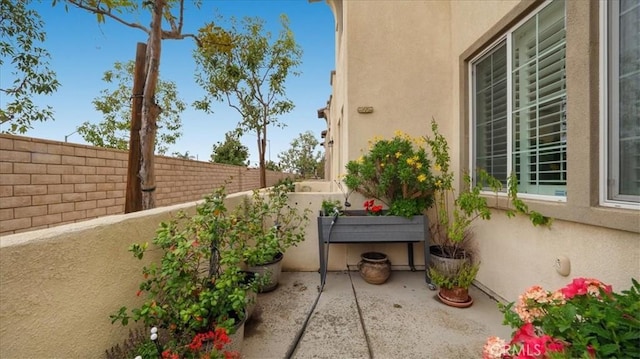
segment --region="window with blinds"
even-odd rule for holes
[[[472,63],[473,75],[473,133],[474,167],[484,169],[505,183],[509,173],[515,172],[519,182],[518,187],[521,193],[566,197],[567,160],[566,151],[566,133],[565,12],[564,1],[557,0],[550,3],[522,24],[507,33],[504,40],[495,45],[493,49]]]
[[[608,130],[607,143],[607,200],[628,203],[640,203],[640,3],[636,0],[609,1],[606,5],[608,13],[606,17],[608,34],[607,39],[608,68],[607,125]]]
[[[512,120],[514,124],[514,133],[513,154],[514,168],[519,180],[519,191],[525,193],[566,196],[566,123],[565,28],[564,1],[555,1],[541,11],[513,32],[511,39],[512,47],[512,77],[513,99]]]
[[[475,68],[475,76],[474,89],[476,102],[475,111],[475,166],[486,171],[501,181],[506,185],[508,176],[507,161],[507,95],[506,46],[504,42],[492,52],[479,61]]]

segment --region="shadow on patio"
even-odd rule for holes
[[[497,310],[497,302],[473,286],[469,290],[475,304],[468,308],[460,309],[446,306],[437,299],[437,292],[429,290],[424,281],[424,272],[394,271],[388,281],[381,285],[367,284],[356,271],[328,272],[324,290],[292,357],[297,358],[379,358],[383,359],[406,358],[480,358],[486,338],[492,335],[508,337],[511,329],[502,325],[502,314]],[[281,277],[279,287],[272,292],[259,294],[255,315],[246,323],[243,347],[243,359],[267,359],[286,358],[291,351],[297,336],[317,296],[320,276],[314,272],[284,272]]]

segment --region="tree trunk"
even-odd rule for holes
[[[266,126],[267,125],[263,126],[262,134],[259,145],[259,161],[260,183],[260,188],[267,188],[266,181],[266,166],[265,162],[266,138]]]
[[[260,188],[265,188],[267,187],[266,182],[266,173],[265,152],[265,145],[266,141],[263,137],[261,140],[260,148],[261,146],[260,163]]]
[[[142,105],[142,125],[140,131],[141,157],[140,175],[142,195],[142,205],[143,209],[155,208],[155,192],[156,186],[154,168],[154,157],[155,139],[157,127],[157,119],[160,113],[161,109],[155,102],[154,94],[156,90],[159,72],[161,49],[161,35],[162,13],[166,4],[164,0],[155,0],[152,13],[151,28],[147,45],[145,77],[145,81]]]
[[[143,90],[144,89],[146,44],[138,42],[136,50],[136,57],[133,83],[132,100],[132,115],[130,129],[129,150],[126,192],[125,199],[125,214],[142,210],[142,198],[140,178],[138,175],[141,163],[141,155],[140,138],[139,134],[141,127],[141,114]]]

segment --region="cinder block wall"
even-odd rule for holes
[[[0,135],[0,236],[85,220],[107,215],[124,213],[128,152],[83,145],[11,135]],[[227,193],[241,192],[259,187],[259,170],[244,167],[209,163],[162,156],[156,156],[155,169],[157,188],[156,203],[158,207],[198,200],[216,188],[226,183]],[[272,185],[289,174],[267,171],[267,185]]]

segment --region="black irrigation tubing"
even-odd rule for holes
[[[285,357],[285,358],[290,359],[292,358],[298,346],[301,339],[305,332],[312,314],[314,313],[316,307],[320,297],[323,291],[326,280],[328,261],[329,252],[328,247],[325,253],[324,270],[320,272],[321,278],[321,284],[318,288],[318,293],[312,306],[306,317],[304,322],[302,326],[296,335],[293,342],[290,346]],[[329,234],[327,240],[327,248],[330,243],[331,231],[334,225],[337,220],[339,213],[336,213],[329,229]]]
[[[360,321],[363,331],[365,339],[367,346],[369,357],[371,359],[373,359],[373,352],[371,346],[369,337],[367,332],[362,313],[359,303],[355,287],[352,280],[351,275],[349,270],[347,270],[351,284],[352,289]]]

